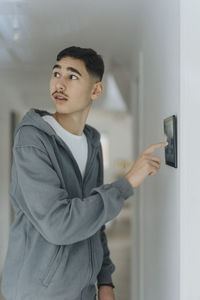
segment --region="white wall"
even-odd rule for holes
[[[161,167],[158,173],[154,176],[148,177],[144,183],[138,188],[134,204],[135,208],[133,212],[133,264],[132,269],[134,285],[132,296],[132,300],[175,300],[179,299],[179,274],[180,270],[179,261],[179,247],[180,219],[179,213],[180,207],[180,168],[176,169],[165,165],[164,158],[164,149],[155,151],[153,154],[161,157],[162,161]],[[136,2],[137,16],[137,25],[134,31],[135,54],[133,58],[133,77],[139,79],[138,86],[138,98],[133,94],[133,101],[138,100],[139,114],[140,112],[138,128],[135,138],[139,143],[139,153],[151,144],[157,143],[164,140],[163,123],[163,119],[173,114],[177,115],[179,126],[180,114],[180,61],[179,42],[180,38],[179,25],[180,20],[179,15],[179,0],[160,1],[158,0],[147,1],[141,0]],[[180,151],[180,127],[178,127],[178,166],[180,166],[180,161],[179,157]],[[133,109],[137,109],[137,105],[133,105]]]
[[[181,118],[180,122],[181,130],[181,151],[180,155],[181,165],[181,176],[180,181],[181,185],[180,210],[180,281],[180,300],[200,300],[199,280],[200,260],[200,240],[199,236],[200,222],[199,179],[200,157],[199,153],[200,145],[199,133],[200,91],[200,5],[199,0],[181,0]]]

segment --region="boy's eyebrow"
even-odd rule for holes
[[[81,76],[83,75],[78,71],[78,70],[74,68],[69,66],[69,67],[66,68],[66,70],[68,70],[78,74]],[[61,66],[59,64],[55,64],[52,69],[53,71],[54,68],[58,68],[61,69]]]

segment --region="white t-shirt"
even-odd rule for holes
[[[83,178],[85,171],[87,160],[88,152],[88,148],[87,139],[84,133],[80,136],[71,133],[65,129],[55,120],[53,116],[47,115],[41,117],[50,124],[56,132],[58,136],[60,136],[70,149],[72,151],[73,155],[77,162]]]

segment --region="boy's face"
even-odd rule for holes
[[[50,81],[50,93],[57,112],[62,113],[71,113],[75,112],[82,111],[92,104],[92,101],[99,97],[101,95],[103,87],[101,82],[92,77],[87,71],[84,63],[82,60],[70,57],[65,57],[58,61],[57,61],[55,66],[53,67],[52,74]],[[63,97],[64,99],[59,100],[60,97]]]

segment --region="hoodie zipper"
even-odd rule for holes
[[[91,236],[88,240],[88,246],[90,255],[91,269],[91,276],[89,278],[89,283],[92,280],[94,268],[93,257],[93,250],[92,252],[93,246],[92,239]],[[86,176],[83,177],[83,180],[81,175],[82,183],[81,181],[82,185],[82,197],[86,196],[84,194],[84,185],[87,178],[89,174],[89,172],[88,167],[89,167],[87,163],[86,168],[85,172],[86,171],[87,173],[86,172]],[[90,161],[90,165],[92,164],[94,159],[96,155],[96,151],[94,151]],[[88,170],[88,173],[87,171]]]
[[[93,257],[92,252],[93,254],[92,247],[92,243],[91,238],[89,238],[90,252],[91,256],[90,254],[91,260],[91,275],[89,279],[89,283],[90,282],[93,276],[93,268],[94,270],[93,265]]]
[[[89,282],[88,280],[87,284],[88,286],[91,281],[93,276],[93,268],[94,270],[93,266],[93,262],[92,247],[92,242],[90,237],[88,240],[88,246],[90,255],[91,269],[91,274],[89,278]],[[81,295],[81,300],[82,300],[86,299],[82,297],[84,297],[83,293],[84,294],[82,290]]]
[[[89,282],[90,282],[93,276],[93,256],[92,252],[93,254],[92,247],[93,249],[92,244],[91,238],[89,238],[88,241],[88,247],[90,256],[91,268],[91,276],[89,278]],[[82,197],[86,196],[84,194],[84,188],[83,184],[85,181],[85,176],[82,181]]]

